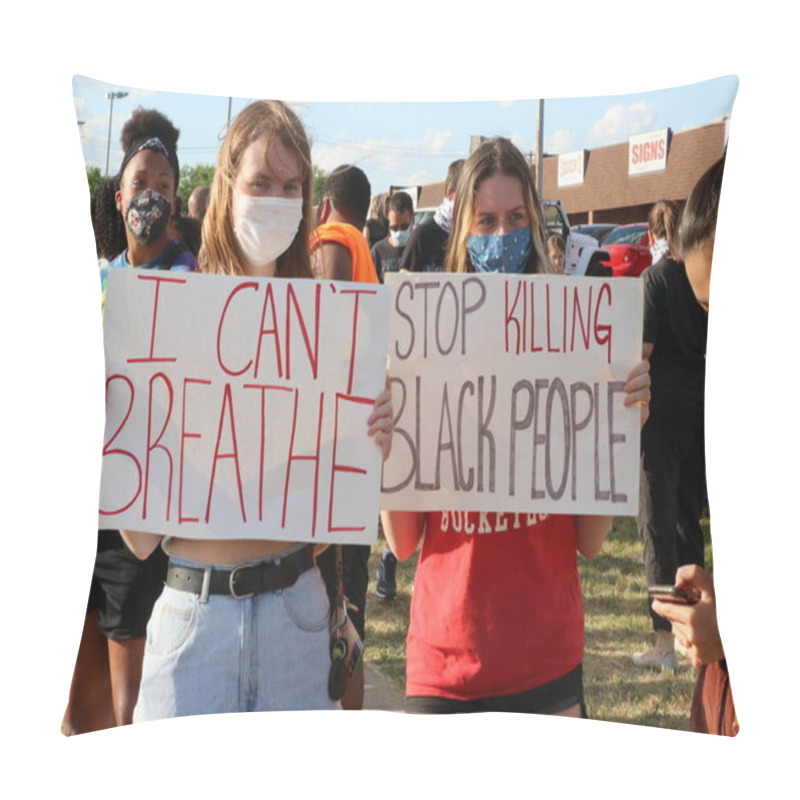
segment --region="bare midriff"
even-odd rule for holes
[[[169,551],[170,555],[208,564],[235,565],[251,561],[271,558],[290,548],[294,547],[297,543],[284,541],[235,539],[229,540],[202,540],[175,538],[171,538],[169,544]]]

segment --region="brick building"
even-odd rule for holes
[[[543,198],[560,200],[573,224],[611,222],[619,224],[646,221],[651,206],[660,199],[671,199],[682,205],[699,177],[722,155],[727,139],[727,120],[724,119],[704,126],[676,133],[666,132],[665,166],[655,171],[629,174],[633,138],[627,142],[584,151],[582,161],[582,182],[559,186],[559,156],[544,156]],[[444,182],[420,186],[417,207],[437,206],[443,200]],[[531,169],[534,179],[536,170],[534,165]]]

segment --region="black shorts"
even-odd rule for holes
[[[98,535],[97,552],[87,608],[87,613],[97,609],[99,628],[105,637],[116,640],[125,640],[144,636],[154,603],[162,592],[166,574],[168,558],[159,546],[145,561],[140,560],[129,551],[117,530],[99,530]]]
[[[578,665],[575,669],[564,675],[541,686],[515,694],[469,700],[462,700],[433,696],[420,696],[406,697],[405,706],[406,713],[430,714],[469,713],[497,711],[520,713],[554,714],[579,704],[582,718],[587,718],[583,692],[582,665]]]
[[[342,567],[344,591],[345,596],[356,609],[348,607],[348,614],[363,642],[365,636],[365,607],[369,577],[368,565],[371,549],[370,545],[342,545]],[[335,547],[331,546],[316,558],[330,598],[336,598],[336,588]]]

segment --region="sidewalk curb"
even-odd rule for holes
[[[377,667],[372,664],[364,662],[364,710],[383,710],[404,713],[404,695]]]

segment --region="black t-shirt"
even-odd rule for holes
[[[643,273],[644,305],[643,341],[654,344],[650,359],[652,396],[650,406],[651,413],[662,418],[693,424],[703,424],[706,344],[707,338],[707,314],[696,300],[682,263],[664,258]]]
[[[448,238],[448,233],[441,228],[434,220],[432,219],[412,229],[401,263],[400,268],[418,272],[434,272],[443,270]]]
[[[407,246],[395,247],[387,237],[376,244],[371,251],[372,256],[379,279],[382,283],[385,273],[398,271],[403,253]]]
[[[388,225],[386,222],[382,222],[374,218],[369,218],[366,222],[366,226],[369,234],[368,239],[368,243],[371,248],[388,235]]]

